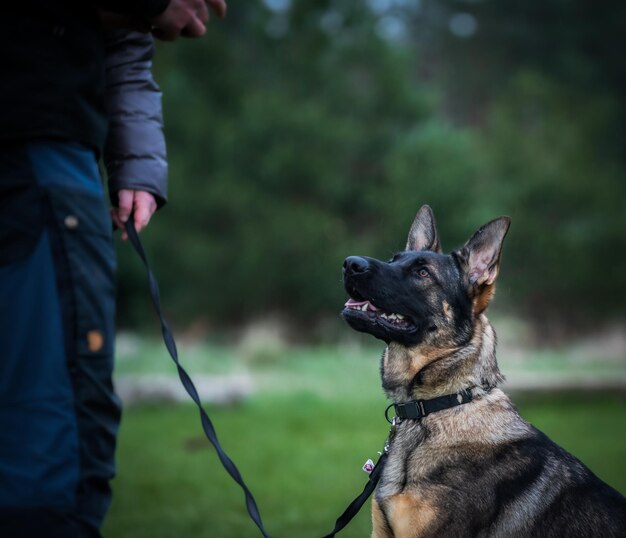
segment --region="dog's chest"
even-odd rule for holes
[[[390,443],[388,457],[376,492],[377,498],[381,499],[402,493],[408,488],[415,489],[415,480],[419,478],[422,473],[426,474],[429,469],[429,456],[434,448],[428,439],[428,431],[418,421],[404,422],[390,433]]]
[[[427,439],[427,430],[418,423],[406,423],[393,436],[383,474],[376,490],[374,504],[374,526],[391,530],[394,536],[416,536],[432,525],[436,521],[438,510],[437,506],[430,498],[432,484],[424,479],[431,471],[433,467],[434,445]],[[387,532],[379,532],[376,536],[388,536]]]
[[[483,458],[485,451],[490,452],[495,448],[498,438],[497,431],[488,431],[483,414],[474,409],[481,406],[468,404],[439,412],[419,420],[404,420],[391,432],[389,453],[377,492],[378,498],[389,497],[409,490],[415,492],[433,488],[441,479],[441,470],[465,466],[467,462],[477,458]]]

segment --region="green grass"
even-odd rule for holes
[[[375,459],[388,431],[382,413],[386,404],[378,378],[378,349],[332,348],[282,351],[247,357],[234,351],[197,349],[182,355],[191,372],[221,372],[245,369],[252,372],[260,390],[237,407],[209,409],[224,447],[235,460],[256,497],[268,530],[275,537],[318,537],[330,531],[337,516],[365,485],[366,477],[360,467],[367,458]],[[198,415],[190,405],[134,407],[126,410],[119,441],[118,476],[114,482],[114,502],[104,530],[105,538],[168,538],[191,537],[240,538],[260,536],[246,516],[242,493],[222,468],[213,450],[202,436]],[[589,466],[595,473],[621,491],[626,493],[626,431],[624,399],[609,396],[592,398],[566,394],[556,398],[538,397],[514,398],[525,417]],[[341,537],[368,537],[371,528],[368,504]],[[155,348],[129,367],[121,364],[127,375],[144,371],[143,360],[171,367]]]

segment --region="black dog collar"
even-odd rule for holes
[[[389,409],[394,408],[395,414],[395,418],[402,419],[420,419],[432,413],[461,405],[472,401],[473,395],[471,389],[465,389],[456,393],[442,396],[427,400],[413,400],[408,402],[398,403],[394,403],[388,406],[385,411],[385,417],[389,423],[393,423],[394,419],[389,417]]]

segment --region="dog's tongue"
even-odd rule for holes
[[[354,308],[359,307],[359,308],[363,306],[363,305],[367,305],[368,309],[370,309],[374,311],[378,310],[378,308],[370,302],[366,300],[364,301],[357,301],[352,298],[348,298],[350,299],[345,303],[344,307],[352,307]]]

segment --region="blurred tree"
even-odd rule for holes
[[[437,89],[441,99],[440,114],[456,125],[469,129],[476,148],[475,163],[481,167],[480,187],[484,193],[478,208],[485,216],[507,212],[514,218],[507,256],[512,262],[503,275],[504,285],[510,285],[510,298],[525,309],[539,326],[547,320],[588,321],[590,316],[623,316],[623,305],[614,298],[626,296],[626,234],[625,129],[626,64],[622,59],[626,44],[626,4],[614,0],[602,3],[566,2],[559,0],[482,0],[471,2],[456,0],[424,0],[418,3],[408,2],[403,9],[407,18],[412,21],[410,41],[418,57],[421,76]]]
[[[423,202],[433,205],[447,251],[461,244],[478,225],[504,212],[514,218],[505,256],[501,299],[526,308],[534,320],[592,312],[618,316],[624,310],[613,298],[626,295],[626,262],[624,156],[624,91],[623,34],[617,31],[625,9],[615,1],[603,6],[554,0],[534,1],[387,0],[264,0],[234,7],[226,20],[212,23],[205,39],[157,49],[156,75],[163,88],[171,172],[170,201],[145,236],[174,321],[185,324],[200,317],[220,325],[277,313],[307,322],[338,312],[344,299],[339,270],[346,255],[360,253],[384,258],[401,247],[414,213]],[[126,248],[121,260],[120,321],[135,325],[146,315],[142,273]]]
[[[339,282],[342,261],[349,252],[371,252],[385,234],[389,211],[383,207],[387,197],[384,164],[388,151],[433,110],[426,98],[413,86],[406,54],[375,34],[375,17],[356,0],[336,2],[311,1],[252,3],[230,13],[224,25],[215,23],[204,41],[159,49],[157,76],[163,88],[171,171],[171,204],[157,217],[148,241],[158,260],[167,302],[182,322],[203,315],[226,322],[277,311],[308,318],[338,311],[345,297]],[[120,278],[122,314],[135,311],[125,303],[134,300],[136,279]],[[415,200],[410,213],[395,216],[407,225],[421,198],[416,192],[404,193]],[[386,237],[384,256],[392,249]]]
[[[515,216],[514,245],[507,253],[511,263],[510,275],[516,284],[512,295],[538,324],[561,319],[566,323],[587,322],[592,315],[601,319],[622,314],[624,308],[614,297],[626,296],[626,212],[624,208],[626,190],[621,163],[608,144],[600,143],[614,127],[614,117],[620,112],[617,101],[607,96],[591,98],[585,93],[534,73],[520,73],[493,105],[481,141],[489,160],[489,179],[494,191],[492,203]]]

